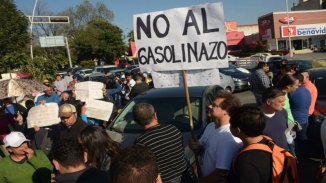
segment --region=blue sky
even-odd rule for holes
[[[91,0],[92,3],[103,2],[113,12],[115,17],[113,23],[121,28],[125,34],[132,29],[132,16],[136,14],[157,11],[175,8],[207,3],[222,2],[224,6],[224,15],[226,21],[236,21],[240,24],[256,24],[259,16],[275,11],[286,11],[286,5],[285,0],[219,0],[221,1],[213,0],[136,0],[132,1],[122,0],[105,0],[103,1]],[[68,8],[76,5],[82,3],[82,0],[37,0],[49,11],[56,12],[60,12]],[[14,0],[18,8],[26,14],[31,15],[33,5],[35,0]],[[289,10],[294,1],[296,3],[300,0],[288,0]]]

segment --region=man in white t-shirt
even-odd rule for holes
[[[238,98],[231,94],[226,92],[219,92],[215,97],[212,104],[208,106],[210,115],[213,121],[206,128],[202,136],[199,140],[199,142],[190,141],[190,148],[197,152],[201,152],[202,162],[201,168],[203,177],[199,182],[203,182],[208,183],[213,182],[215,183],[219,182],[223,182],[227,180],[227,176],[234,158],[242,147],[242,142],[240,139],[233,136],[230,131],[230,122],[229,124],[230,117],[229,112],[234,109],[240,106],[240,102]]]

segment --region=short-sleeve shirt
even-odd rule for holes
[[[217,169],[230,170],[231,165],[234,158],[242,147],[242,142],[239,138],[235,137],[231,134],[230,128],[230,124],[224,125],[217,128],[214,122],[210,122],[212,123],[208,124],[202,136],[199,141],[204,151],[202,157],[202,172],[203,176],[207,176],[213,172]]]

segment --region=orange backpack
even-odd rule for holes
[[[251,150],[260,150],[265,151],[272,154],[272,159],[273,163],[272,170],[273,175],[272,176],[272,183],[298,183],[299,179],[297,167],[297,163],[296,159],[291,153],[275,144],[270,137],[264,136],[264,138],[268,141],[268,145],[255,143],[257,144],[251,144],[243,149],[240,153]]]

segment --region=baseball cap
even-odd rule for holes
[[[5,136],[3,140],[3,141],[5,145],[5,147],[18,147],[25,142],[30,141],[27,139],[26,138],[23,133],[19,132],[11,132],[11,133]]]
[[[43,79],[43,84],[45,84],[49,83],[49,80],[45,79],[44,81]]]
[[[60,106],[59,111],[59,117],[69,117],[74,113],[76,113],[76,109],[75,106],[74,106],[70,104],[64,104]]]

